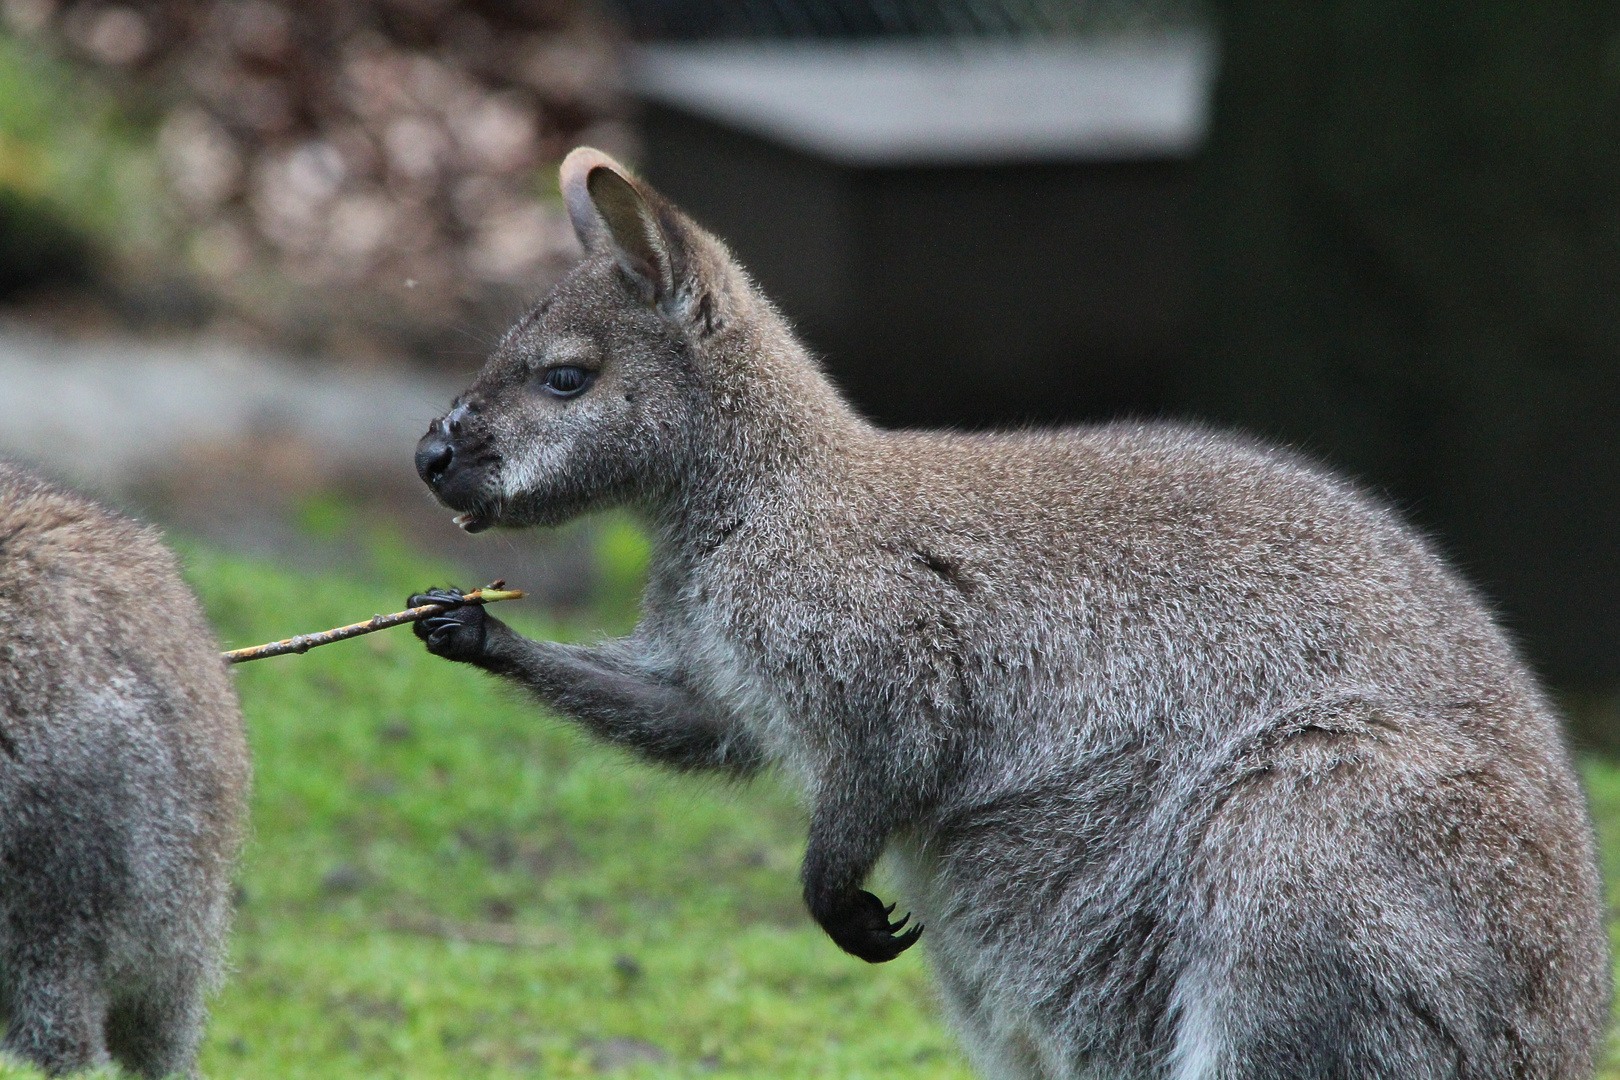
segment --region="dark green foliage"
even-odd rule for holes
[[[83,234],[68,224],[50,204],[27,196],[14,189],[0,185],[0,301],[30,289],[83,284],[89,280],[91,271],[91,248]]]

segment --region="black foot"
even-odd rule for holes
[[[486,638],[486,615],[481,605],[465,603],[461,590],[432,588],[425,593],[413,594],[407,601],[407,606],[414,607],[430,604],[458,605],[442,613],[418,620],[413,626],[414,633],[425,643],[429,653],[451,660],[465,662],[474,661],[483,655]]]
[[[824,912],[813,912],[818,921],[836,944],[850,954],[872,963],[882,963],[893,959],[916,942],[924,929],[920,924],[902,932],[910,917],[909,913],[893,923],[889,918],[896,906],[892,904],[886,906],[872,893],[858,890]]]

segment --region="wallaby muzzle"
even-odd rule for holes
[[[493,523],[491,501],[488,496],[491,456],[481,448],[480,440],[467,439],[458,415],[459,408],[446,416],[432,421],[426,434],[419,440],[415,455],[415,465],[420,477],[444,505],[461,512],[454,519],[467,532],[481,532]]]

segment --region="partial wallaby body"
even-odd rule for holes
[[[780,763],[802,780],[812,816],[803,876],[808,909],[839,946],[872,962],[893,958],[918,935],[861,885],[886,848],[926,937],[951,1019],[984,1074],[1004,1078],[1568,1078],[1590,1076],[1609,1001],[1608,951],[1591,826],[1552,708],[1481,602],[1424,540],[1372,497],[1289,453],[1195,427],[1126,423],[1061,431],[974,435],[876,430],[848,408],[720,243],[603,155],[581,149],[565,162],[561,183],[587,259],[508,334],[471,387],[419,444],[418,470],[467,529],[557,523],[589,508],[626,504],[644,515],[656,544],[641,623],[631,636],[587,648],[525,639],[476,607],[418,623],[430,651],[507,676],[602,737],[676,766],[746,772]]]
[[[2,1049],[59,1075],[115,1060],[133,1073],[151,1077],[190,1073],[203,1022],[205,997],[219,976],[250,766],[237,701],[213,635],[155,531],[0,462],[0,944],[0,1013],[6,1024]]]

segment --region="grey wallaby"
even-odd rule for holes
[[[749,773],[774,763],[801,780],[811,813],[802,884],[809,911],[839,946],[866,961],[889,961],[919,937],[861,885],[886,849],[925,935],[950,1018],[982,1072],[1000,1078],[1558,1078],[1591,1076],[1610,996],[1608,949],[1591,824],[1548,698],[1474,592],[1391,509],[1294,454],[1198,427],[1143,422],[997,435],[878,430],[853,413],[722,244],[608,157],[580,148],[563,163],[561,187],[587,257],[503,339],[474,382],[418,444],[417,469],[466,530],[553,524],[605,506],[630,506],[646,520],[655,550],[638,629],[590,648],[526,639],[474,606],[417,624],[430,652],[505,676],[601,737],[677,767]]]
[[[237,700],[213,635],[155,531],[0,462],[0,1011],[8,1024],[1,1048],[56,1075],[115,1061],[148,1078],[190,1073],[204,1018],[205,997],[218,978],[231,904],[231,875],[241,833],[249,763]]]

